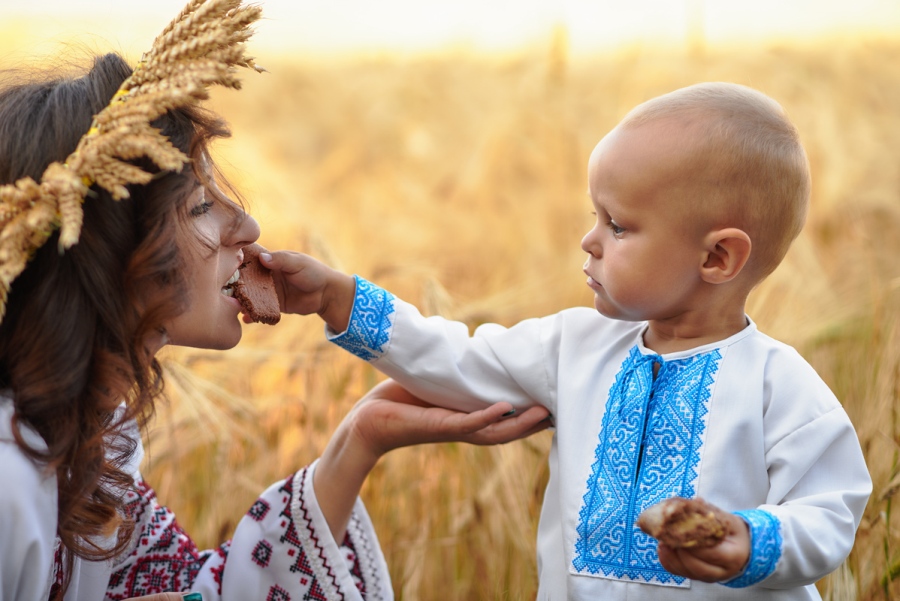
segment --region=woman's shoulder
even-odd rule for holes
[[[42,497],[51,502],[54,507],[56,502],[56,475],[24,452],[14,438],[12,422],[15,412],[12,400],[7,395],[0,395],[0,482],[14,482],[16,486],[0,486],[0,512],[5,512],[11,506],[35,503],[37,497]],[[29,427],[20,423],[19,428],[22,438],[29,447],[38,451],[46,450],[46,445],[41,437]]]
[[[14,406],[8,396],[0,394],[0,482],[4,482],[0,489],[0,539],[3,543],[0,553],[0,598],[32,599],[47,598],[52,583],[54,550],[56,542],[57,508],[57,492],[56,475],[24,453],[13,436],[12,429]],[[28,445],[41,451],[47,447],[34,430],[21,425],[22,435]]]

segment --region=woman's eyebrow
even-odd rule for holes
[[[192,187],[189,192],[188,196],[188,200],[192,199],[198,195],[198,191],[205,191],[205,186],[201,182],[195,181]]]

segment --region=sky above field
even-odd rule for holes
[[[260,25],[254,44],[265,52],[280,52],[427,51],[461,47],[483,50],[507,50],[548,39],[555,25],[564,25],[574,52],[604,50],[632,43],[683,43],[692,32],[700,32],[708,44],[769,38],[807,39],[820,35],[848,35],[852,34],[885,35],[900,33],[900,0],[306,0],[260,0],[267,20]],[[30,24],[16,28],[19,34],[14,44],[20,47],[68,40],[72,36],[106,42],[126,51],[146,46],[146,39],[165,24],[184,4],[186,0],[1,0],[0,23],[8,27],[27,17]]]

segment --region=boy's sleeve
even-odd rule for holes
[[[348,329],[342,333],[327,332],[330,340],[368,362],[399,382],[413,393],[432,403],[458,410],[473,411],[492,403],[507,401],[519,408],[541,403],[554,413],[557,372],[554,356],[558,347],[558,320],[554,317],[526,320],[510,328],[492,324],[481,325],[471,336],[465,324],[438,317],[423,317],[416,308],[356,275],[356,295]]]
[[[825,384],[813,373],[805,379],[804,371],[813,369],[807,365],[793,371],[780,404],[770,404],[764,419],[772,425],[766,430],[775,434],[767,444],[766,458],[769,477],[769,488],[766,503],[754,509],[737,512],[750,526],[752,545],[750,562],[741,576],[725,584],[732,587],[742,587],[757,584],[764,588],[782,589],[811,584],[839,567],[850,552],[872,488],[872,484],[855,430],[848,416]],[[813,419],[800,423],[794,418],[803,407],[823,407]]]

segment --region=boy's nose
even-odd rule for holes
[[[594,256],[598,257],[602,255],[602,247],[599,242],[597,234],[597,227],[595,226],[584,235],[581,242],[581,247],[583,251]]]

